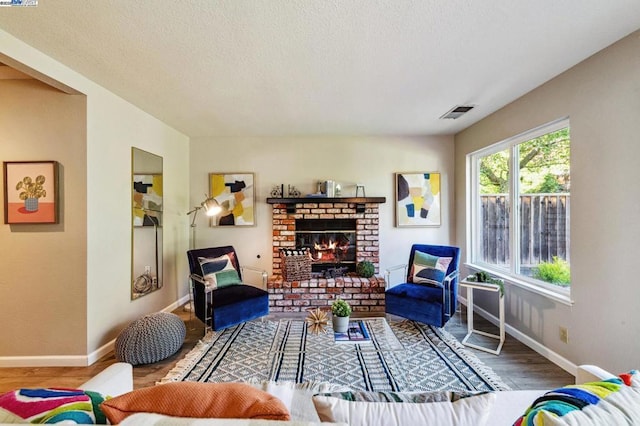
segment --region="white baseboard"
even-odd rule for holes
[[[110,352],[114,350],[115,338],[87,355],[56,355],[34,356],[12,356],[0,357],[0,368],[5,367],[83,367],[91,365]],[[161,310],[163,312],[171,312],[180,306],[188,302],[190,298],[188,294]]]
[[[86,356],[52,356],[12,356],[0,357],[0,367],[79,367],[88,366]]]
[[[539,354],[574,376],[577,374],[577,365],[573,363],[564,357],[548,348],[539,342],[506,323],[505,328],[506,333],[513,337]],[[474,312],[486,319],[497,327],[499,326],[499,319],[485,310],[474,304]],[[459,297],[459,302],[467,306],[466,298]]]

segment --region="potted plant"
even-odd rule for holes
[[[501,279],[492,277],[484,271],[480,271],[470,275],[465,279],[470,282],[487,283],[496,284],[499,288],[500,297],[504,297],[504,281]]]
[[[38,175],[34,182],[30,176],[26,176],[16,184],[16,190],[23,190],[19,195],[19,198],[24,201],[25,210],[33,212],[38,210],[38,200],[42,197],[46,197],[46,191],[43,186],[46,179],[43,175]]]
[[[357,264],[356,269],[356,273],[360,276],[365,278],[369,278],[373,276],[375,272],[375,268],[372,262],[368,261],[362,261]]]
[[[351,311],[352,311],[350,306],[347,302],[343,300],[338,298],[333,302],[331,308],[332,314],[332,323],[334,332],[345,333],[348,329],[349,322]]]

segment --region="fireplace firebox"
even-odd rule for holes
[[[296,219],[295,224],[295,234],[296,248],[301,249],[308,248],[312,262],[312,272],[327,276],[333,276],[355,271],[356,259],[356,219]]]

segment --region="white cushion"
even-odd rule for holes
[[[312,398],[319,416],[322,421],[347,423],[351,426],[364,426],[377,425],[394,426],[417,425],[460,426],[481,426],[486,424],[491,407],[496,397],[492,392],[460,399],[454,402],[447,401],[435,402],[385,402],[351,401],[332,396],[317,395]]]
[[[121,426],[285,426],[327,426],[331,425],[348,426],[344,424],[297,421],[282,421],[254,419],[225,419],[203,418],[196,418],[174,417],[151,413],[137,413],[129,416],[120,423]]]

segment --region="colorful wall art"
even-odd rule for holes
[[[58,223],[58,196],[57,191],[58,163],[54,161],[40,161],[36,162],[3,162],[4,176],[4,208],[6,224],[53,224]]]
[[[396,173],[396,227],[418,227],[441,226],[441,202],[440,173],[434,172],[422,172],[418,173]]]
[[[210,226],[214,227],[221,226],[255,226],[255,198],[254,173],[212,173],[209,175],[210,183],[210,195],[218,202],[222,209],[221,213],[211,218]]]
[[[162,226],[163,195],[163,174],[133,174],[133,227],[146,226]]]

